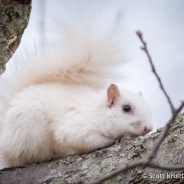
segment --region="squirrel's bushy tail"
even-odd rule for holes
[[[46,44],[46,47],[43,49],[36,47],[33,49],[25,48],[9,63],[6,71],[2,75],[0,79],[0,111],[9,102],[10,102],[13,96],[24,88],[33,85],[37,83],[52,82],[58,81],[62,83],[72,84],[87,85],[95,88],[104,86],[113,81],[122,80],[122,67],[125,62],[123,40],[123,33],[122,26],[119,19],[119,12],[105,10],[103,13],[102,9],[94,8],[88,5],[88,9],[84,6],[80,6],[76,2],[76,6],[71,7],[73,6],[64,7],[61,11],[66,12],[61,16],[60,20],[53,20],[52,26],[54,30],[53,33],[57,33],[59,38],[51,43],[49,40]]]

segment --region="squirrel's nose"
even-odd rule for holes
[[[152,131],[153,128],[151,127],[145,126],[144,131],[148,133],[148,132]]]

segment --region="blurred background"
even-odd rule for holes
[[[148,48],[151,55],[157,71],[161,78],[163,83],[173,102],[177,106],[184,97],[184,0],[179,0],[175,1],[171,0],[134,0],[124,1],[126,0],[112,1],[95,1],[101,4],[101,6],[107,6],[108,11],[112,11],[112,5],[116,4],[123,24],[125,37],[126,37],[125,42],[127,49],[127,54],[131,61],[125,71],[126,77],[122,82],[123,86],[134,91],[142,91],[144,97],[150,106],[152,111],[154,130],[164,125],[170,117],[171,113],[167,102],[161,90],[155,77],[151,71],[146,55],[140,48],[142,45],[135,32],[141,29],[144,38],[148,44]],[[52,21],[53,16],[59,19],[62,14],[60,11],[62,4],[68,1],[54,0],[51,1],[47,0],[32,0],[32,7],[29,24],[23,35],[20,47],[26,43],[43,44],[46,39],[51,39],[60,35],[53,35],[51,30],[53,29],[52,26],[45,31],[45,25]],[[86,0],[85,3],[90,2]]]

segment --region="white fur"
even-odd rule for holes
[[[42,48],[35,45],[33,49],[28,46],[24,48],[17,53],[16,57],[12,58],[13,62],[9,63],[7,69],[0,79],[0,111],[5,108],[15,94],[24,88],[36,83],[41,83],[47,81],[59,81],[63,83],[72,83],[86,85],[94,88],[107,86],[111,82],[122,81],[123,71],[123,67],[126,62],[124,51],[125,47],[123,43],[124,38],[122,25],[118,21],[118,11],[103,12],[101,6],[100,9],[95,9],[95,3],[92,3],[92,7],[88,5],[89,1],[73,1],[66,6],[66,0],[61,6],[61,11],[64,11],[63,15],[58,21],[56,16],[52,22],[53,31],[53,35],[58,34],[59,36],[56,40],[46,41],[46,46]],[[83,2],[85,6],[81,6]]]
[[[149,108],[141,96],[125,90],[120,90],[120,95],[112,107],[108,107],[107,88],[110,82],[122,79],[122,73],[116,71],[121,70],[125,61],[122,52],[122,29],[117,25],[116,18],[110,16],[102,19],[94,14],[87,16],[81,16],[77,8],[75,13],[67,18],[66,17],[58,24],[61,35],[61,39],[56,43],[49,43],[50,45],[46,52],[40,51],[38,53],[37,49],[25,51],[19,56],[19,60],[10,63],[7,69],[0,79],[0,111],[1,115],[0,130],[0,168],[45,161],[55,158],[72,154],[89,152],[113,144],[116,139],[125,135],[143,135],[149,132],[144,129],[152,130],[151,117]],[[132,108],[132,113],[123,113],[122,106],[126,104],[130,104]],[[102,21],[105,26],[101,27]]]
[[[58,83],[49,83],[40,85],[33,86],[26,89],[22,92],[16,95],[12,101],[4,117],[3,123],[4,127],[2,130],[0,140],[0,149],[5,157],[7,166],[14,166],[27,163],[39,162],[67,155],[87,152],[110,145],[118,138],[124,135],[143,135],[148,132],[143,131],[145,127],[152,129],[151,120],[149,109],[143,99],[139,95],[123,90],[120,91],[120,96],[115,104],[109,109],[105,90],[100,92],[83,86],[65,86]],[[122,104],[133,104],[133,112],[129,114],[122,111]]]

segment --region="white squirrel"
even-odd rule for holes
[[[82,16],[76,11],[62,19],[58,25],[60,33],[60,38],[57,43],[49,43],[49,47],[46,52],[38,51],[39,49],[24,51],[15,59],[10,64],[0,78],[0,112],[1,116],[0,123],[0,168],[16,166],[46,161],[56,158],[74,154],[79,154],[86,153],[111,145],[118,139],[125,135],[135,135],[137,136],[146,134],[152,130],[151,116],[150,109],[142,97],[141,93],[134,93],[124,89],[120,89],[114,82],[122,80],[122,72],[125,61],[122,51],[123,47],[122,30],[118,23],[116,17],[111,16],[104,18],[99,15],[98,18],[94,15]]]

